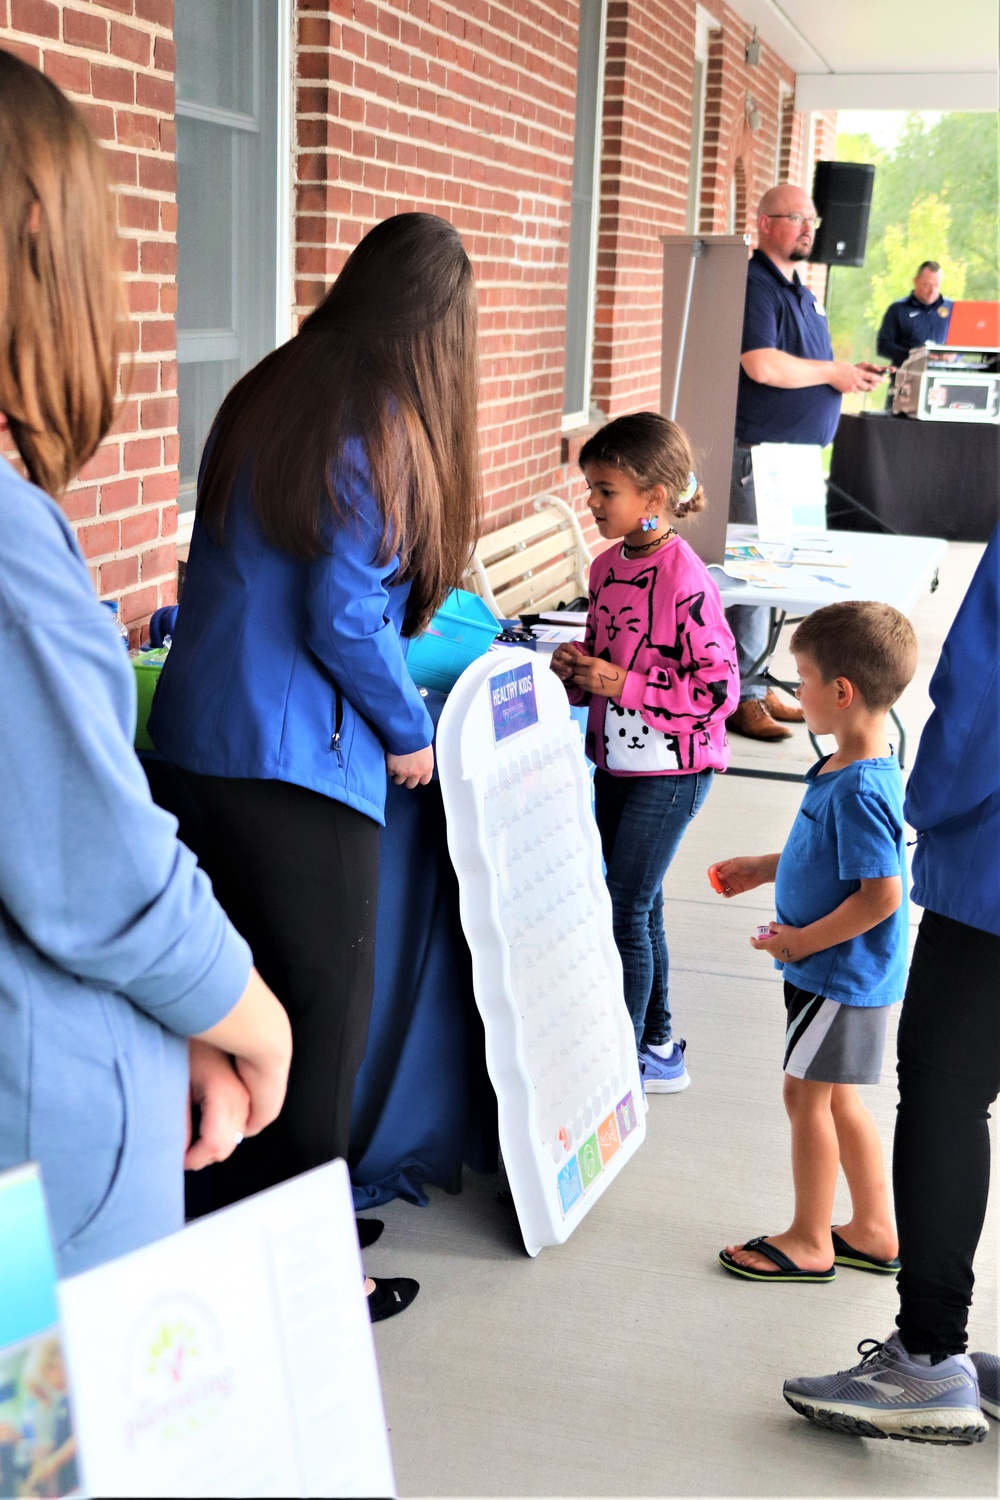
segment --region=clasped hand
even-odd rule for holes
[[[756,950],[768,953],[775,959],[783,963],[794,963],[809,955],[800,951],[800,939],[801,929],[772,921],[770,925],[771,933],[770,937],[759,938],[750,936],[751,946]]]
[[[570,683],[579,690],[609,698],[618,698],[625,684],[626,670],[603,659],[585,655],[570,644],[563,644],[553,653],[551,668],[564,683]]]

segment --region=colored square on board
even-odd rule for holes
[[[620,1148],[620,1141],[614,1111],[598,1127],[598,1142],[602,1161],[605,1165]]]
[[[638,1123],[635,1106],[631,1092],[629,1092],[617,1106],[616,1112],[619,1134],[622,1141],[636,1128]]]
[[[577,1160],[574,1156],[559,1172],[557,1181],[562,1211],[564,1216],[570,1209],[583,1195],[583,1189]]]
[[[538,723],[538,710],[536,701],[533,664],[529,662],[488,678],[488,690],[490,695],[493,729],[495,743]]]
[[[584,1188],[589,1188],[602,1170],[602,1164],[597,1142],[597,1135],[592,1135],[580,1148],[577,1155]]]

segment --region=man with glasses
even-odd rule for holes
[[[805,190],[787,183],[771,188],[760,201],[757,220],[758,245],[749,261],[742,338],[729,518],[731,522],[757,522],[750,449],[761,442],[828,445],[838,425],[842,393],[875,389],[885,372],[869,363],[852,364],[834,359],[825,314],[795,268],[809,258],[817,217],[814,205]],[[801,710],[781,700],[774,691],[746,680],[767,647],[769,612],[765,607],[736,606],[725,612],[736,640],[742,700],[727,724],[731,730],[757,740],[774,741],[790,736],[786,723],[802,721]]]

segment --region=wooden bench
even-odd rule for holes
[[[466,580],[499,619],[516,619],[519,614],[540,612],[588,595],[588,579],[591,557],[577,516],[566,502],[551,495],[534,501],[534,514],[482,536],[476,547]]]

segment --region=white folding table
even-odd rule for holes
[[[925,591],[937,588],[939,566],[947,551],[947,543],[941,539],[857,532],[813,531],[796,538],[795,544],[811,552],[830,547],[831,566],[818,561],[784,567],[779,588],[762,588],[732,577],[717,566],[709,567],[724,606],[759,605],[771,610],[767,646],[751,671],[749,682],[794,691],[795,684],[783,682],[770,672],[770,663],[787,615],[807,615],[817,608],[845,599],[886,602],[908,616]],[[727,774],[782,780],[802,780],[797,774],[731,766]],[[758,532],[754,526],[730,525],[727,531],[727,544],[758,543]],[[895,710],[890,712],[899,733],[899,761],[904,765],[906,736]]]

